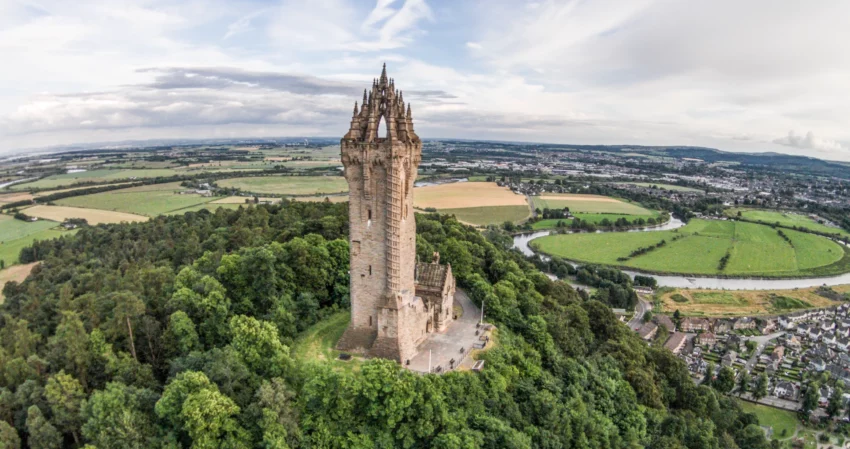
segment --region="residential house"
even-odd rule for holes
[[[653,339],[657,333],[658,327],[656,324],[650,321],[643,324],[638,331],[639,336],[644,340],[649,341]]]
[[[732,322],[727,319],[718,319],[714,321],[713,330],[715,334],[725,334],[731,331],[732,327]]]
[[[703,345],[712,346],[716,344],[716,337],[714,333],[710,332],[704,332],[700,334],[697,337],[699,344]]]
[[[798,325],[796,329],[796,333],[801,336],[807,336],[809,332],[810,328],[810,327],[807,323],[803,323]]]
[[[744,330],[753,329],[756,327],[756,323],[755,319],[748,317],[744,317],[737,320],[735,320],[732,326],[733,330]]]
[[[843,352],[849,351],[847,350],[850,349],[850,339],[846,338],[847,337],[837,338],[835,344],[836,348]]]
[[[831,346],[835,346],[837,339],[835,335],[831,333],[824,333],[821,341],[825,344]]]
[[[654,315],[653,320],[658,325],[664,327],[671,333],[676,331],[675,325],[668,315],[659,315]]]
[[[724,366],[731,366],[737,359],[737,353],[734,351],[728,351],[721,359],[721,365]]]
[[[829,398],[833,391],[831,387],[827,385],[823,385],[818,392],[819,394],[818,400],[818,404],[820,407],[824,407],[828,406],[829,402]]]
[[[793,383],[786,381],[781,381],[776,384],[773,391],[773,395],[782,399],[795,400],[797,395],[796,394],[797,387]]]
[[[769,320],[764,320],[758,323],[757,327],[762,334],[768,334],[772,332],[776,329],[776,321],[771,319],[767,319]]]
[[[836,326],[834,321],[828,320],[830,321],[825,321],[821,323],[820,327],[823,331],[828,332],[833,330]]]
[[[825,370],[826,368],[826,362],[822,359],[818,357],[814,357],[816,358],[813,358],[809,361],[810,367],[816,371],[821,372]]]
[[[813,326],[809,328],[808,337],[810,340],[815,341],[819,341],[823,333],[821,329]]]
[[[686,342],[686,334],[679,332],[675,332],[668,340],[665,344],[665,347],[675,354],[679,354],[684,346]]]
[[[680,328],[681,332],[691,332],[706,331],[710,330],[710,324],[708,320],[703,318],[686,318],[681,321]]]
[[[800,341],[797,337],[796,335],[791,335],[790,337],[785,340],[785,346],[789,348],[790,349],[796,350],[800,350],[801,349],[801,345]]]
[[[772,376],[776,374],[779,369],[781,363],[777,360],[771,360],[765,364],[765,372],[770,376]]]

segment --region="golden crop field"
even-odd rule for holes
[[[95,225],[103,223],[113,223],[128,222],[147,221],[148,217],[129,213],[94,209],[63,206],[38,205],[27,208],[24,211],[27,215],[60,222],[70,218],[85,218],[90,225]]]
[[[506,187],[501,187],[494,183],[488,182],[458,182],[417,188],[414,192],[414,207],[419,208],[454,209],[472,207],[528,205],[525,196],[516,194]]]

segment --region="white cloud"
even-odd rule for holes
[[[467,48],[469,48],[475,50],[479,50],[483,49],[483,47],[480,43],[474,42],[467,42],[466,44]]]
[[[816,137],[812,131],[808,131],[805,136],[798,135],[792,129],[787,136],[773,140],[773,143],[781,145],[803,149],[807,149],[828,152],[842,151],[846,149],[842,144],[836,141]]]

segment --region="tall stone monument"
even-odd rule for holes
[[[362,352],[367,355],[391,359],[405,363],[416,354],[416,347],[432,332],[443,332],[451,320],[455,285],[450,265],[440,265],[437,253],[431,263],[416,263],[416,231],[413,207],[413,187],[421,157],[422,142],[414,131],[410,105],[405,105],[402,94],[395,89],[394,80],[387,78],[385,64],[380,79],[374,80],[370,90],[364,90],[362,108],[355,103],[350,129],[341,140],[341,154],[345,177],[349,185],[351,322],[337,346],[341,350]]]

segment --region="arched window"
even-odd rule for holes
[[[377,132],[377,137],[380,138],[387,138],[388,136],[388,132],[384,117],[380,116],[379,118]]]

